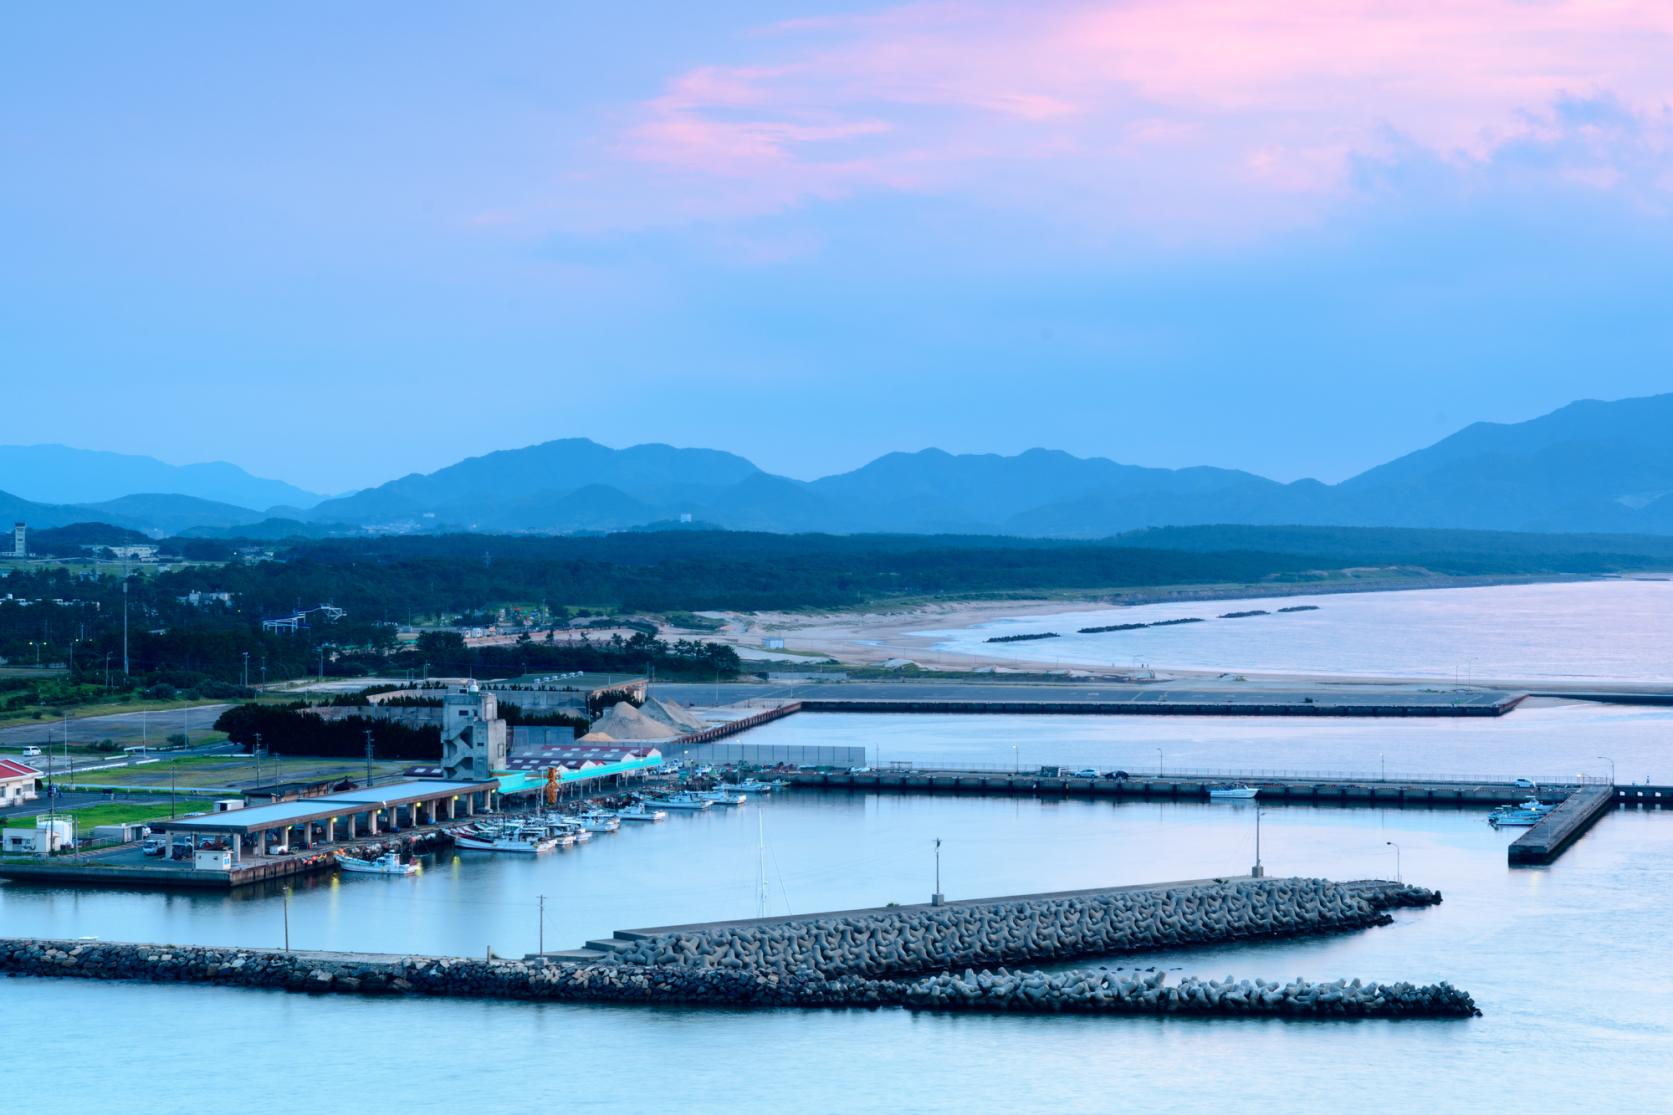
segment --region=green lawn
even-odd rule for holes
[[[191,756],[120,769],[77,772],[73,785],[110,786],[166,791],[171,783],[183,790],[192,788],[225,787],[255,782],[258,770],[253,759],[234,759],[223,756]],[[272,759],[264,758],[260,767],[262,784],[344,778],[361,779],[366,771],[364,760],[286,757],[276,766]],[[375,776],[388,776],[412,766],[411,762],[374,762],[372,769]]]
[[[97,825],[144,822],[169,816],[168,802],[138,803],[119,802],[93,805],[61,811],[60,815],[73,815],[79,832],[89,832]],[[7,818],[6,828],[35,828],[35,816],[14,817]],[[201,810],[198,805],[181,801],[177,813],[182,814]]]

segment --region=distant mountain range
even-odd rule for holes
[[[1093,538],[1137,529],[1206,524],[1384,526],[1526,531],[1673,534],[1673,394],[1611,402],[1581,401],[1521,424],[1476,423],[1437,443],[1332,486],[1309,479],[1285,484],[1242,471],[1214,468],[1156,469],[1036,448],[1015,456],[955,455],[935,449],[885,455],[854,471],[805,482],[765,473],[744,458],[722,451],[645,444],[616,451],[585,439],[567,439],[471,458],[429,474],[412,474],[343,498],[327,499],[223,465],[178,466],[56,447],[0,448],[0,489],[22,496],[44,491],[96,493],[100,498],[26,500],[0,493],[0,514],[48,526],[91,520],[152,532],[280,537],[291,534],[464,531],[561,533],[622,530],[675,522],[747,530],[996,534]],[[127,493],[115,462],[137,461]],[[36,474],[49,461],[66,475],[50,482]]]

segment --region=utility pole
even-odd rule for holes
[[[371,729],[365,729],[366,747],[365,753],[366,757],[366,786],[370,787],[372,783],[373,743],[373,734]]]
[[[109,689],[111,682],[110,660],[112,656],[112,652],[106,651],[104,658],[105,688]]]
[[[128,605],[129,583],[125,573],[122,587],[123,595],[123,673],[126,679],[129,675],[130,669],[128,631]]]
[[[284,951],[290,952],[290,942],[288,926],[288,914],[291,892],[291,888],[288,884],[284,889],[283,902],[284,936]]]
[[[261,770],[261,733],[254,733],[254,740],[253,755],[255,760],[257,777],[256,782],[258,790],[262,783]]]
[[[242,684],[245,689],[249,689],[249,673],[248,669],[249,663],[249,653],[247,650],[242,652]]]
[[[546,898],[543,894],[538,896],[539,900],[538,954],[544,955],[544,909]]]

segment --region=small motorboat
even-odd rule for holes
[[[1211,801],[1229,800],[1230,801],[1256,799],[1259,789],[1243,783],[1233,783],[1218,786],[1209,787],[1207,793]]]
[[[667,809],[691,811],[708,810],[714,803],[690,791],[677,791],[652,799],[655,806]]]
[[[777,784],[772,782],[763,782],[754,778],[748,778],[735,782],[722,782],[718,788],[721,792],[746,794],[763,793],[770,793],[775,791]]]
[[[459,830],[454,833],[455,845],[461,849],[528,854],[538,854],[550,851],[560,845],[560,839],[547,836],[541,831],[518,828],[507,828],[496,831]]]
[[[396,876],[405,876],[417,874],[420,868],[414,863],[403,863],[399,854],[391,851],[369,860],[342,853],[337,854],[337,862],[340,868],[351,873],[361,873]]]
[[[651,808],[644,803],[640,802],[618,810],[615,815],[620,820],[624,822],[661,822],[666,820],[668,815],[665,810]]]
[[[724,806],[741,806],[747,803],[748,797],[742,793],[731,792],[723,789],[695,791],[697,796],[712,803]]]
[[[1540,802],[1536,799],[1531,799],[1515,805],[1504,805],[1496,808],[1490,812],[1487,819],[1494,828],[1505,827],[1528,827],[1536,824],[1555,809],[1556,805],[1548,805]]]
[[[618,817],[611,813],[600,811],[588,811],[578,815],[575,822],[583,829],[591,833],[606,833],[618,831],[621,823]]]

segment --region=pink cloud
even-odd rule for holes
[[[1284,227],[1316,218],[1332,196],[1353,190],[1355,160],[1385,156],[1390,134],[1456,163],[1487,163],[1522,143],[1571,154],[1551,175],[1592,189],[1617,189],[1628,179],[1664,189],[1669,178],[1664,107],[1673,97],[1673,5],[1660,3],[1493,0],[1413,0],[1401,5],[1365,0],[1127,0],[1113,3],[947,3],[904,6],[866,15],[812,18],[777,24],[739,40],[748,60],[716,60],[671,77],[612,143],[619,158],[655,170],[668,210],[684,219],[737,217],[872,191],[944,192],[995,204],[1076,210],[1105,223],[1162,218],[1211,229]],[[1571,119],[1551,109],[1565,97],[1602,94],[1648,128],[1625,134],[1618,122]]]

